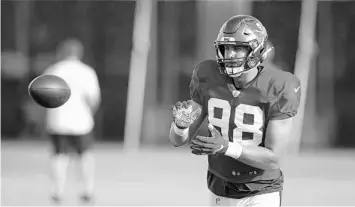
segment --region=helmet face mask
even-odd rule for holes
[[[241,75],[244,70],[247,59],[251,51],[251,48],[247,46],[243,45],[229,44],[223,45],[225,44],[218,45],[218,49],[217,53],[218,59],[223,60],[220,64],[224,66],[226,74],[232,77],[237,77]]]
[[[258,66],[266,57],[265,50],[268,36],[266,30],[259,20],[251,16],[245,15],[238,15],[227,20],[221,28],[216,40],[214,43],[216,50],[216,58],[221,73],[233,77],[238,77],[249,70]]]

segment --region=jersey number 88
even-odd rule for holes
[[[264,114],[261,108],[257,106],[250,105],[244,104],[240,104],[234,108],[234,113],[232,113],[233,109],[229,102],[225,100],[221,99],[214,98],[210,98],[208,102],[208,119],[211,124],[221,129],[221,133],[224,138],[228,140],[233,141],[241,142],[246,145],[259,145],[262,141],[262,137],[263,133],[262,129],[264,125]],[[215,112],[216,110],[220,110],[222,116],[217,118]],[[230,130],[233,131],[230,136]],[[228,139],[231,136],[232,140]]]

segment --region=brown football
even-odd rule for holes
[[[48,108],[56,108],[61,106],[67,102],[71,95],[71,91],[69,86],[66,81],[59,77],[54,75],[50,75],[46,74],[47,75],[42,75],[37,77],[29,83],[28,92],[31,98],[38,104],[43,107]]]

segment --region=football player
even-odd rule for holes
[[[79,162],[79,166],[83,187],[82,194],[80,198],[85,204],[93,200],[95,176],[95,159],[91,149],[94,139],[92,131],[95,124],[94,117],[100,105],[101,99],[101,91],[97,75],[94,69],[82,62],[84,51],[84,46],[79,40],[70,38],[60,43],[57,48],[58,62],[46,69],[45,74],[49,74],[56,75],[64,79],[70,86],[72,93],[70,99],[63,106],[53,109],[47,110],[46,125],[46,130],[52,142],[53,148],[53,157],[51,161],[51,166],[53,181],[52,200],[56,203],[61,203],[64,195],[64,191],[67,178],[67,172],[70,162],[70,152],[74,150]]]
[[[181,146],[189,143],[193,153],[197,155],[207,155],[209,164],[207,176],[208,189],[212,192],[212,205],[235,206],[280,206],[284,179],[280,166],[280,158],[285,150],[289,139],[292,126],[292,119],[296,115],[299,104],[301,92],[299,79],[290,73],[270,68],[266,68],[261,65],[270,50],[266,47],[268,39],[267,31],[260,21],[254,17],[246,15],[238,15],[232,17],[223,24],[214,43],[216,51],[216,60],[204,60],[195,66],[190,85],[190,92],[191,100],[177,103],[173,106],[173,116],[174,120],[171,126],[169,137],[174,146]],[[210,135],[206,137],[197,135],[198,130],[206,117],[209,123]]]

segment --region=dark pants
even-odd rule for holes
[[[55,154],[66,154],[73,151],[78,154],[80,155],[82,154],[91,147],[93,140],[93,138],[91,134],[81,135],[68,135],[50,134],[51,140],[52,140],[53,148]]]

